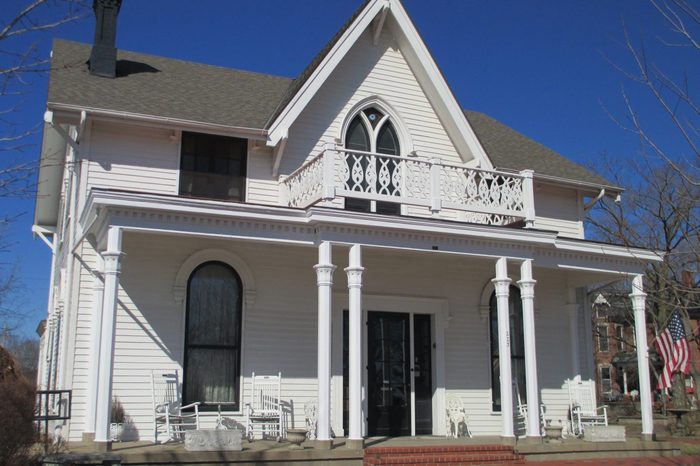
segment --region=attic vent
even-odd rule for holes
[[[89,61],[89,67],[90,73],[97,76],[114,78],[116,74],[116,61],[117,51],[115,47],[116,36],[117,18],[121,6],[122,0],[93,0],[93,8],[96,18],[96,22],[94,42]]]

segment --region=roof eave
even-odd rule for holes
[[[163,127],[176,130],[187,130],[242,137],[255,140],[267,140],[267,130],[260,128],[254,128],[235,126],[163,116],[148,114],[144,114],[83,106],[57,102],[47,102],[47,108],[52,111],[70,114],[79,113],[84,110],[92,119],[130,122],[155,127]]]

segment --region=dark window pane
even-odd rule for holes
[[[233,404],[233,409],[238,409],[240,370],[240,348],[242,305],[242,285],[239,277],[232,268],[222,262],[208,262],[195,269],[188,281],[183,398],[186,404],[196,401],[212,405],[220,403]]]
[[[400,155],[400,150],[398,138],[392,124],[387,121],[379,131],[376,144],[378,153],[393,155]]]
[[[509,313],[511,346],[511,370],[513,381],[518,387],[521,397],[525,397],[525,386],[524,344],[523,331],[522,304],[520,290],[516,287],[511,286],[509,292]],[[490,311],[489,315],[490,327],[491,364],[492,393],[493,411],[501,411],[500,367],[499,362],[497,300],[494,291],[490,299]]]
[[[354,118],[349,127],[347,132],[345,145],[347,149],[352,150],[366,151],[369,152],[371,148],[368,133],[360,117],[359,116]]]
[[[183,132],[182,138],[180,194],[196,197],[243,201],[246,172],[247,148],[247,140],[236,138],[195,133]]]

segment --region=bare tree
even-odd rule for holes
[[[643,40],[635,40],[624,25],[622,45],[629,59],[627,63],[610,62],[631,81],[620,93],[627,113],[623,118],[613,117],[619,125],[639,137],[640,149],[632,158],[614,166],[608,162],[602,171],[619,185],[629,187],[619,203],[605,199],[589,214],[589,224],[593,237],[629,246],[643,246],[657,251],[662,260],[646,269],[645,286],[648,296],[648,315],[657,332],[665,327],[672,311],[678,309],[683,313],[691,342],[700,330],[691,326],[688,311],[700,303],[700,284],[697,279],[700,268],[700,105],[694,92],[698,89],[697,76],[700,55],[700,10],[697,4],[686,0],[649,0],[663,26],[661,34],[653,38],[664,51],[664,66],[658,65],[650,56]],[[655,103],[656,110],[651,113],[640,110],[643,106],[633,95],[641,89],[641,95]],[[675,377],[674,395],[684,394],[681,377]]]
[[[35,90],[35,85],[44,83],[36,79],[46,73],[50,67],[50,60],[41,45],[51,39],[51,33],[64,24],[75,21],[85,16],[90,11],[82,0],[28,0],[24,2],[14,2],[3,6],[0,18],[0,199],[14,197],[30,197],[34,195],[34,186],[38,164],[34,145],[31,137],[40,127],[40,122],[28,123],[21,118],[20,111],[26,97]],[[18,300],[20,295],[18,291],[21,287],[17,279],[17,264],[6,260],[6,254],[11,247],[7,242],[7,227],[16,218],[4,210],[0,215],[0,326],[13,328],[22,316]]]
[[[700,9],[696,2],[684,0],[649,0],[665,28],[665,33],[654,38],[666,49],[666,55],[674,56],[676,63],[681,64],[677,69],[664,68],[658,65],[649,56],[642,40],[635,41],[623,23],[623,46],[629,58],[628,63],[624,64],[609,60],[613,65],[634,83],[642,87],[656,102],[658,111],[647,117],[637,110],[637,106],[623,86],[622,95],[627,112],[626,118],[618,121],[624,128],[636,134],[649,154],[672,167],[678,176],[696,186],[700,186],[700,105],[697,94],[698,84],[697,68],[700,56]],[[654,130],[659,124],[660,118],[674,129],[675,135],[670,142],[659,136]]]
[[[24,197],[33,195],[32,187],[36,165],[34,158],[26,156],[26,151],[33,146],[29,142],[29,137],[39,129],[39,124],[26,125],[19,121],[17,115],[25,96],[33,90],[34,76],[48,71],[50,66],[49,58],[43,54],[40,46],[42,42],[50,39],[49,33],[64,24],[78,20],[89,11],[82,0],[33,0],[27,2],[16,11],[8,11],[10,7],[6,4],[3,9],[3,16],[7,20],[0,20],[0,197]]]

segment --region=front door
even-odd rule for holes
[[[408,313],[369,312],[367,325],[368,387],[368,436],[394,436],[411,435],[411,387],[410,364],[410,322]]]
[[[383,312],[369,311],[367,318],[367,436],[397,436],[412,435],[412,431],[417,435],[430,435],[433,431],[432,415],[433,385],[433,359],[432,316],[427,314],[415,314],[395,312]],[[348,311],[343,311],[343,428],[347,433],[348,427]],[[412,430],[412,412],[415,412]]]

